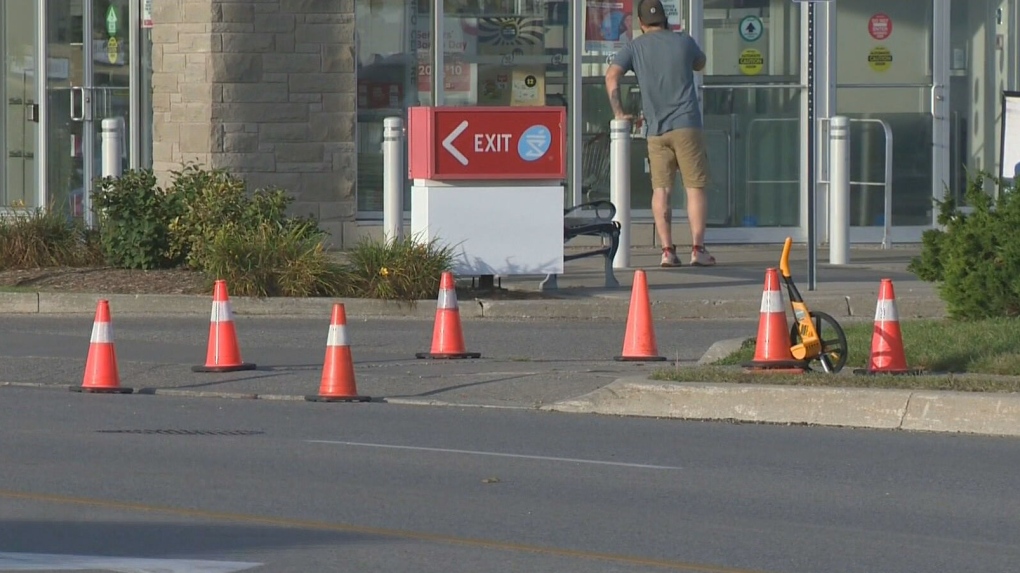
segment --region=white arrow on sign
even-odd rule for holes
[[[443,140],[442,144],[445,149],[459,161],[462,165],[467,166],[469,162],[466,156],[457,149],[453,144],[454,140],[466,130],[469,124],[468,120],[464,120]]]
[[[261,563],[167,559],[156,559],[48,554],[14,553],[0,553],[0,571],[95,571],[104,570],[122,573],[232,573],[260,566]]]

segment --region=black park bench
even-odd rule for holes
[[[571,240],[580,237],[597,237],[601,239],[601,246],[579,252],[564,254],[564,262],[595,256],[604,256],[605,288],[615,288],[620,286],[614,274],[612,262],[619,247],[620,235],[620,224],[613,220],[617,209],[610,201],[600,200],[577,205],[564,210],[564,245],[569,244]],[[540,290],[544,291],[558,289],[557,274],[548,274],[540,285]],[[579,210],[579,214],[571,215]]]

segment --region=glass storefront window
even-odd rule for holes
[[[384,118],[396,116],[406,119],[408,107],[422,105],[430,89],[419,58],[419,52],[428,53],[430,48],[429,33],[431,29],[431,2],[407,0],[373,0],[369,2],[356,2],[357,98],[357,208],[359,216],[381,218],[383,167],[381,150]],[[406,184],[404,194],[404,204],[407,209],[410,205],[410,185]]]
[[[492,1],[466,0],[444,0],[444,69],[443,104],[469,106],[520,106],[547,105],[566,106],[569,100],[567,50],[569,42],[569,1],[512,0]],[[358,69],[358,207],[359,218],[380,218],[382,209],[382,164],[381,147],[383,119],[390,116],[405,117],[408,106],[432,105],[432,32],[433,26],[432,3],[426,1],[374,0],[356,4]],[[410,184],[405,187],[405,210],[410,208]]]
[[[932,217],[933,120],[931,107],[933,78],[932,38],[933,0],[908,0],[892,3],[881,0],[858,0],[850,3],[836,3],[838,24],[837,71],[837,113],[853,119],[879,119],[889,124],[893,135],[892,202],[892,223],[897,226],[930,224]],[[878,182],[884,179],[884,136],[880,126],[873,124],[851,123],[851,181]],[[851,185],[851,226],[879,226],[884,224],[884,191],[882,187]]]
[[[9,0],[0,3],[0,117],[0,208],[37,208],[36,160],[35,155],[38,125],[31,117],[37,107],[36,56],[36,2],[32,0]]]
[[[1007,34],[1017,29],[1009,26],[1009,17],[1016,18],[1008,0],[951,0],[949,27],[949,71],[948,86],[950,106],[949,118],[949,148],[950,162],[948,195],[962,203],[968,174],[982,169],[997,173],[1001,150],[1001,93],[1009,89],[1010,57],[1011,45],[1018,41]]]
[[[702,99],[705,129],[712,179],[707,190],[709,207],[708,225],[715,227],[754,227],[797,226],[800,221],[800,148],[802,88],[796,87],[800,83],[801,33],[799,4],[784,0],[704,0],[702,39],[700,43],[707,56]],[[637,14],[638,1],[588,1],[586,7],[583,112],[586,142],[603,142],[612,116],[604,86],[604,73],[613,54],[623,43],[641,34]],[[649,212],[651,193],[644,139],[635,138],[632,145],[632,210]],[[592,162],[583,172],[602,174],[590,187],[590,196],[608,198],[608,167],[600,169],[602,155],[592,152]],[[673,30],[685,29],[691,0],[672,0],[664,2]],[[640,94],[635,76],[628,74],[622,81],[623,105],[633,113],[640,112]],[[675,182],[672,202],[675,210],[683,211],[686,201],[681,175]]]
[[[128,30],[129,8],[127,0],[50,0],[46,3],[47,61],[51,71],[46,81],[47,145],[47,186],[49,207],[64,212],[73,217],[83,217],[85,213],[85,191],[101,173],[102,162],[100,133],[103,119],[117,118],[121,119],[125,142],[121,159],[123,171],[128,168],[128,152],[131,143],[129,70],[132,64]]]
[[[704,48],[708,57],[705,73],[703,96],[706,136],[713,174],[709,192],[708,225],[716,227],[787,227],[800,225],[801,188],[800,183],[802,89],[794,86],[800,84],[801,34],[800,4],[781,0],[706,0],[704,4]]]

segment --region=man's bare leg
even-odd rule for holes
[[[688,221],[690,225],[692,238],[692,265],[714,265],[716,259],[706,252],[695,252],[699,247],[704,250],[704,240],[707,221],[707,202],[704,188],[686,188]]]
[[[672,240],[672,214],[670,202],[670,190],[666,188],[654,188],[652,199],[652,210],[658,236],[663,249],[663,253],[660,265],[664,267],[680,266],[681,262],[675,252]]]
[[[657,188],[653,190],[652,205],[653,216],[656,226],[657,233],[662,247],[672,247],[672,241],[670,191],[668,188]]]
[[[686,188],[687,200],[687,211],[692,237],[692,246],[703,246],[707,215],[707,204],[704,188]]]

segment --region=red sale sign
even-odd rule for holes
[[[408,137],[409,174],[411,179],[450,180],[562,180],[566,177],[565,107],[414,107],[409,110]]]

